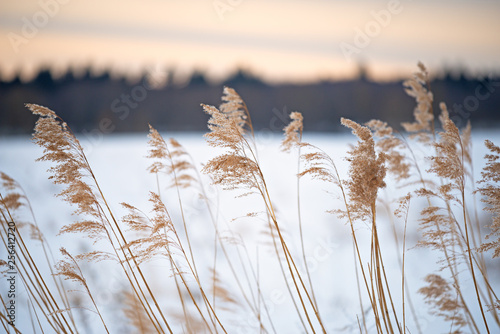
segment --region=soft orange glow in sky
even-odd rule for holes
[[[462,65],[471,70],[486,73],[500,70],[500,2],[463,0],[451,1],[385,1],[267,0],[105,0],[17,0],[0,3],[0,65],[1,75],[8,77],[21,70],[27,78],[41,65],[48,65],[60,70],[73,66],[93,64],[98,67],[112,67],[114,71],[137,72],[150,66],[173,67],[187,73],[195,69],[205,70],[216,80],[234,70],[235,66],[243,66],[272,81],[346,77],[354,74],[359,60],[368,65],[371,74],[379,79],[398,75],[405,76],[412,71],[419,60],[431,67]],[[373,13],[379,13],[378,22]]]

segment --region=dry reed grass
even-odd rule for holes
[[[272,200],[265,175],[260,166],[249,110],[241,97],[232,88],[224,88],[221,107],[202,105],[204,111],[210,116],[206,138],[209,145],[223,149],[224,153],[206,162],[201,171],[224,190],[241,189],[240,196],[256,195],[262,200],[263,213],[246,212],[246,218],[265,221],[264,241],[272,247],[294,315],[304,333],[331,332],[328,310],[316,297],[325,287],[315,285],[307,260],[302,221],[301,182],[309,177],[339,189],[342,209],[330,210],[346,223],[351,233],[358,290],[359,308],[356,331],[363,333],[423,333],[412,300],[421,296],[428,305],[428,311],[448,324],[450,333],[494,333],[500,330],[500,303],[496,293],[498,282],[489,278],[489,270],[497,276],[500,250],[500,148],[490,141],[484,143],[490,152],[477,187],[472,172],[470,124],[460,131],[450,119],[445,105],[440,103],[441,132],[435,129],[434,98],[426,68],[419,63],[419,71],[404,84],[407,93],[415,99],[414,122],[401,124],[407,134],[395,132],[386,122],[372,120],[363,125],[344,118],[340,122],[351,130],[359,141],[347,152],[348,174],[342,178],[333,158],[316,146],[302,141],[303,117],[298,111],[290,114],[291,122],[285,127],[282,151],[297,152],[297,202],[289,205],[297,208],[300,250],[293,249]],[[188,152],[174,138],[167,141],[150,125],[148,158],[153,161],[148,171],[156,176],[158,184],[156,192],[150,191],[151,215],[128,203],[120,203],[128,213],[118,220],[101,188],[81,145],[67,124],[48,108],[27,104],[32,113],[39,116],[33,135],[33,141],[44,149],[40,160],[52,162],[50,179],[63,187],[58,196],[72,205],[78,220],[61,228],[60,233],[77,233],[93,241],[93,250],[73,256],[62,247],[62,259],[56,262],[34,216],[31,223],[19,221],[16,213],[31,206],[20,185],[2,172],[0,204],[3,246],[8,250],[8,222],[16,222],[17,271],[26,293],[33,331],[51,331],[59,333],[79,333],[83,329],[72,312],[81,306],[69,297],[68,281],[76,281],[93,307],[83,307],[99,316],[102,331],[109,332],[112,320],[100,310],[80,263],[107,261],[119,268],[127,285],[123,288],[123,317],[137,333],[185,332],[190,333],[229,333],[234,326],[234,314],[240,312],[256,320],[253,330],[261,333],[280,332],[279,324],[264,301],[263,280],[272,279],[259,271],[259,260],[252,260],[244,238],[232,231],[229,225],[223,234],[215,205],[206,194],[204,180]],[[416,246],[427,248],[440,255],[439,271],[427,274],[424,286],[417,291],[409,290],[406,275],[407,225],[417,223],[409,215],[412,198],[424,200],[418,225],[422,236]],[[205,203],[214,235],[206,238],[213,243],[213,263],[200,265],[182,195],[184,189],[194,189]],[[400,251],[398,264],[386,264],[380,234],[387,222],[377,213],[381,205],[380,190],[386,187],[387,173],[409,194],[392,202],[398,206],[390,220],[402,221],[402,247],[394,224],[394,241]],[[145,268],[152,260],[165,262],[171,274],[162,280],[170,282],[173,293],[166,307],[162,289],[155,284]],[[484,224],[479,219],[473,193],[479,193],[487,211],[492,213],[491,222]],[[162,196],[159,175],[165,175],[178,196],[165,202]],[[19,333],[18,328],[9,324],[6,299],[2,298],[1,324],[6,332]],[[27,241],[28,237],[42,245],[46,264],[35,262],[30,254],[35,250]],[[425,162],[416,158],[413,149],[416,144],[423,145],[430,154]],[[388,265],[399,266],[401,277],[395,280],[385,271]],[[169,211],[173,206],[181,212],[180,221],[174,221]],[[369,242],[364,238],[358,226],[368,226]],[[48,267],[52,275],[43,276],[41,266]],[[487,226],[491,231],[483,238],[481,230]],[[413,320],[413,328],[408,328],[409,311]],[[0,265],[7,268],[7,258],[3,258]],[[473,289],[473,296],[466,289]]]

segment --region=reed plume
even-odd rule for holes
[[[425,66],[419,61],[418,66],[420,71],[413,74],[413,77],[407,80],[403,84],[407,94],[415,98],[417,105],[414,110],[414,115],[415,121],[411,123],[405,122],[401,124],[405,130],[411,134],[410,138],[416,138],[420,141],[426,143],[431,143],[434,137],[434,118],[433,105],[434,97],[430,89],[430,83],[429,74]]]
[[[303,124],[303,117],[301,113],[297,112],[292,112],[289,116],[292,121],[283,129],[285,137],[282,142],[281,146],[283,151],[290,151],[292,147],[296,146],[300,146],[302,140]]]
[[[130,248],[138,264],[149,261],[158,256],[170,257],[174,248],[179,249],[179,247],[171,236],[174,227],[167,210],[164,204],[156,193],[150,192],[149,202],[152,203],[154,216],[151,218],[142,214],[140,210],[130,204],[122,203],[123,207],[129,210],[129,214],[123,217],[122,221],[129,226],[130,230],[135,232],[136,237],[123,246],[126,248]]]
[[[217,147],[222,147],[228,150],[228,153],[216,157],[207,162],[202,171],[207,174],[211,175],[215,184],[221,185],[224,189],[229,190],[240,188],[251,190],[257,190],[263,187],[260,170],[256,161],[256,156],[253,149],[244,135],[246,131],[245,126],[246,120],[245,114],[240,113],[239,109],[231,112],[219,110],[212,106],[203,105],[204,111],[211,116],[208,125],[211,131],[205,135],[210,146]]]
[[[463,333],[462,329],[467,326],[467,321],[463,315],[463,310],[464,306],[461,302],[457,295],[452,292],[456,289],[451,287],[449,282],[444,279],[440,276],[435,274],[426,275],[425,281],[429,284],[428,285],[419,289],[419,293],[424,295],[427,305],[428,303],[431,307],[430,313],[444,318],[446,322],[451,322],[450,333]]]
[[[129,291],[125,290],[122,292],[123,298],[123,306],[122,310],[124,315],[127,320],[129,325],[133,327],[135,333],[146,334],[151,334],[156,333],[154,326],[152,325],[142,307],[140,302],[134,294]]]
[[[192,174],[195,169],[194,165],[188,159],[189,155],[178,141],[170,137],[168,144],[158,132],[158,131],[150,125],[149,126],[150,131],[148,136],[150,141],[148,142],[150,149],[147,158],[155,160],[149,167],[148,170],[151,173],[164,173],[167,175],[171,176],[171,183],[170,187],[187,188],[191,186],[196,180]]]
[[[57,271],[54,275],[59,275],[64,277],[67,280],[73,281],[83,286],[87,295],[88,295],[91,300],[94,307],[101,321],[106,332],[109,333],[108,329],[100,311],[91,292],[83,273],[80,268],[77,261],[66,249],[62,247],[60,251],[67,260],[61,260],[57,263],[55,267]]]
[[[355,122],[348,119],[342,118],[341,123],[345,126],[351,128],[353,133],[359,138],[357,145],[348,152],[349,157],[346,160],[350,162],[349,171],[349,180],[345,182],[349,192],[350,204],[350,211],[358,218],[364,219],[371,217],[375,214],[374,210],[378,192],[379,189],[386,186],[384,179],[387,171],[385,164],[388,157],[386,153],[382,152],[377,153],[375,150],[375,142],[372,134],[369,128],[360,125]]]
[[[492,221],[489,227],[491,231],[486,237],[486,239],[492,239],[496,237],[496,240],[485,242],[480,246],[479,250],[482,252],[493,250],[492,258],[500,257],[500,188],[499,184],[500,180],[500,148],[487,139],[485,145],[491,153],[486,155],[485,158],[487,162],[482,172],[482,179],[478,183],[483,186],[477,190],[483,197],[481,200],[487,205],[486,210],[492,213]]]
[[[406,155],[402,152],[406,146],[403,140],[395,136],[394,133],[393,128],[386,123],[379,120],[372,120],[364,124],[373,131],[373,137],[377,138],[375,146],[378,150],[386,155],[387,166],[387,171],[396,177],[396,182],[400,182],[409,178],[410,178],[410,170],[411,166]]]

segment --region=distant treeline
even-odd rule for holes
[[[324,81],[307,84],[288,84],[270,85],[241,70],[221,84],[210,84],[201,73],[195,73],[184,85],[174,84],[171,72],[163,86],[154,88],[146,74],[135,82],[122,78],[113,77],[108,73],[93,76],[89,70],[79,75],[69,72],[55,79],[48,70],[41,70],[31,82],[22,82],[18,77],[8,82],[0,82],[0,135],[30,133],[36,120],[24,106],[25,103],[35,103],[51,108],[61,116],[75,132],[91,133],[97,131],[101,133],[147,131],[149,123],[159,130],[168,131],[206,131],[207,116],[203,113],[200,103],[219,105],[223,86],[233,87],[245,100],[252,116],[252,121],[256,129],[265,129],[278,132],[288,121],[287,115],[292,111],[303,112],[305,131],[335,131],[342,127],[338,124],[341,117],[347,117],[361,123],[374,118],[385,120],[397,129],[402,121],[412,121],[412,113],[415,106],[414,100],[405,93],[401,81],[383,83],[370,81],[363,75],[351,80],[337,81]],[[436,101],[444,101],[448,106],[452,119],[461,127],[470,119],[475,127],[500,126],[500,78],[469,79],[463,76],[446,75],[433,81],[431,87]]]

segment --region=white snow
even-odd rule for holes
[[[339,190],[334,186],[304,177],[301,181],[301,210],[307,258],[321,315],[329,332],[358,333],[359,302],[356,283],[352,243],[349,226],[326,210],[342,208]],[[304,331],[290,302],[268,235],[261,234],[266,231],[265,214],[255,218],[243,217],[249,212],[263,212],[263,201],[256,195],[234,198],[237,192],[227,192],[210,185],[208,179],[204,176],[206,189],[209,199],[216,204],[219,227],[226,234],[228,227],[243,238],[253,265],[258,274],[265,301],[278,333],[300,333]],[[72,213],[73,208],[54,195],[62,188],[52,184],[46,171],[50,164],[34,160],[42,155],[42,149],[31,142],[28,136],[0,138],[0,170],[20,183],[31,203],[36,219],[56,257],[61,258],[58,248],[64,246],[74,255],[97,246],[80,234],[57,236],[59,229],[77,219]],[[149,191],[157,191],[156,177],[145,170],[150,163],[145,157],[148,151],[146,134],[106,136],[99,144],[82,142],[89,149],[88,158],[105,196],[116,216],[120,217],[127,213],[118,203],[127,202],[148,213],[152,210],[148,198]],[[303,268],[298,234],[296,173],[297,169],[297,152],[286,153],[280,152],[281,135],[257,134],[259,158],[279,220],[299,267]],[[405,276],[420,325],[423,332],[446,332],[450,329],[441,319],[428,314],[428,308],[417,291],[424,284],[423,279],[427,274],[436,272],[438,256],[429,250],[414,249],[417,238],[418,214],[424,203],[415,200],[411,206],[408,227]],[[118,270],[118,265],[107,262],[91,266],[83,264],[90,287],[114,332],[133,332],[120,314],[121,289],[126,287],[124,277]],[[205,204],[193,190],[187,189],[180,192],[200,275],[205,279],[206,289],[210,290],[208,267],[213,266],[214,232]],[[396,219],[394,223],[400,238],[399,249],[395,246],[391,223],[384,209],[379,206],[379,225],[386,268],[398,316],[402,317],[401,278],[397,251],[401,256],[403,222]],[[344,178],[347,173],[347,163],[344,159],[349,144],[355,144],[356,138],[351,135],[306,134],[303,139],[326,151],[335,161]],[[178,304],[167,259],[157,259],[146,265],[148,274],[163,303],[170,310]],[[194,158],[199,167],[214,155],[216,150],[208,146],[200,133],[163,133],[164,138],[175,137]],[[258,328],[249,310],[235,308],[235,313],[222,312],[229,333],[256,333]],[[494,131],[477,131],[473,133],[475,179],[479,179],[486,151],[482,142],[486,138],[500,144],[500,135]],[[181,235],[183,230],[177,195],[173,189],[167,189],[168,179],[162,176],[160,190],[163,198]],[[228,289],[238,290],[219,250],[217,265],[220,277]],[[409,189],[398,189],[388,177],[388,187],[380,192],[380,197],[392,201],[406,193]],[[369,228],[359,223],[356,227],[362,241],[365,261],[369,260]],[[16,324],[24,332],[32,331],[26,307],[19,307]],[[82,311],[88,331],[102,332],[98,318],[90,311]],[[464,276],[462,282],[471,304],[473,313],[480,319],[473,297],[473,288],[470,278]],[[406,323],[412,333],[418,333],[407,303],[406,310]],[[365,292],[362,299],[369,319],[368,326],[373,326]],[[33,220],[27,210],[20,210],[20,219]],[[86,307],[92,307],[83,293],[72,292],[79,295]],[[39,257],[41,248],[35,242],[29,245]],[[26,296],[19,281],[20,295],[17,300],[20,304]],[[234,260],[237,255],[234,246],[228,245]],[[416,149],[416,153],[421,159],[428,152]]]

